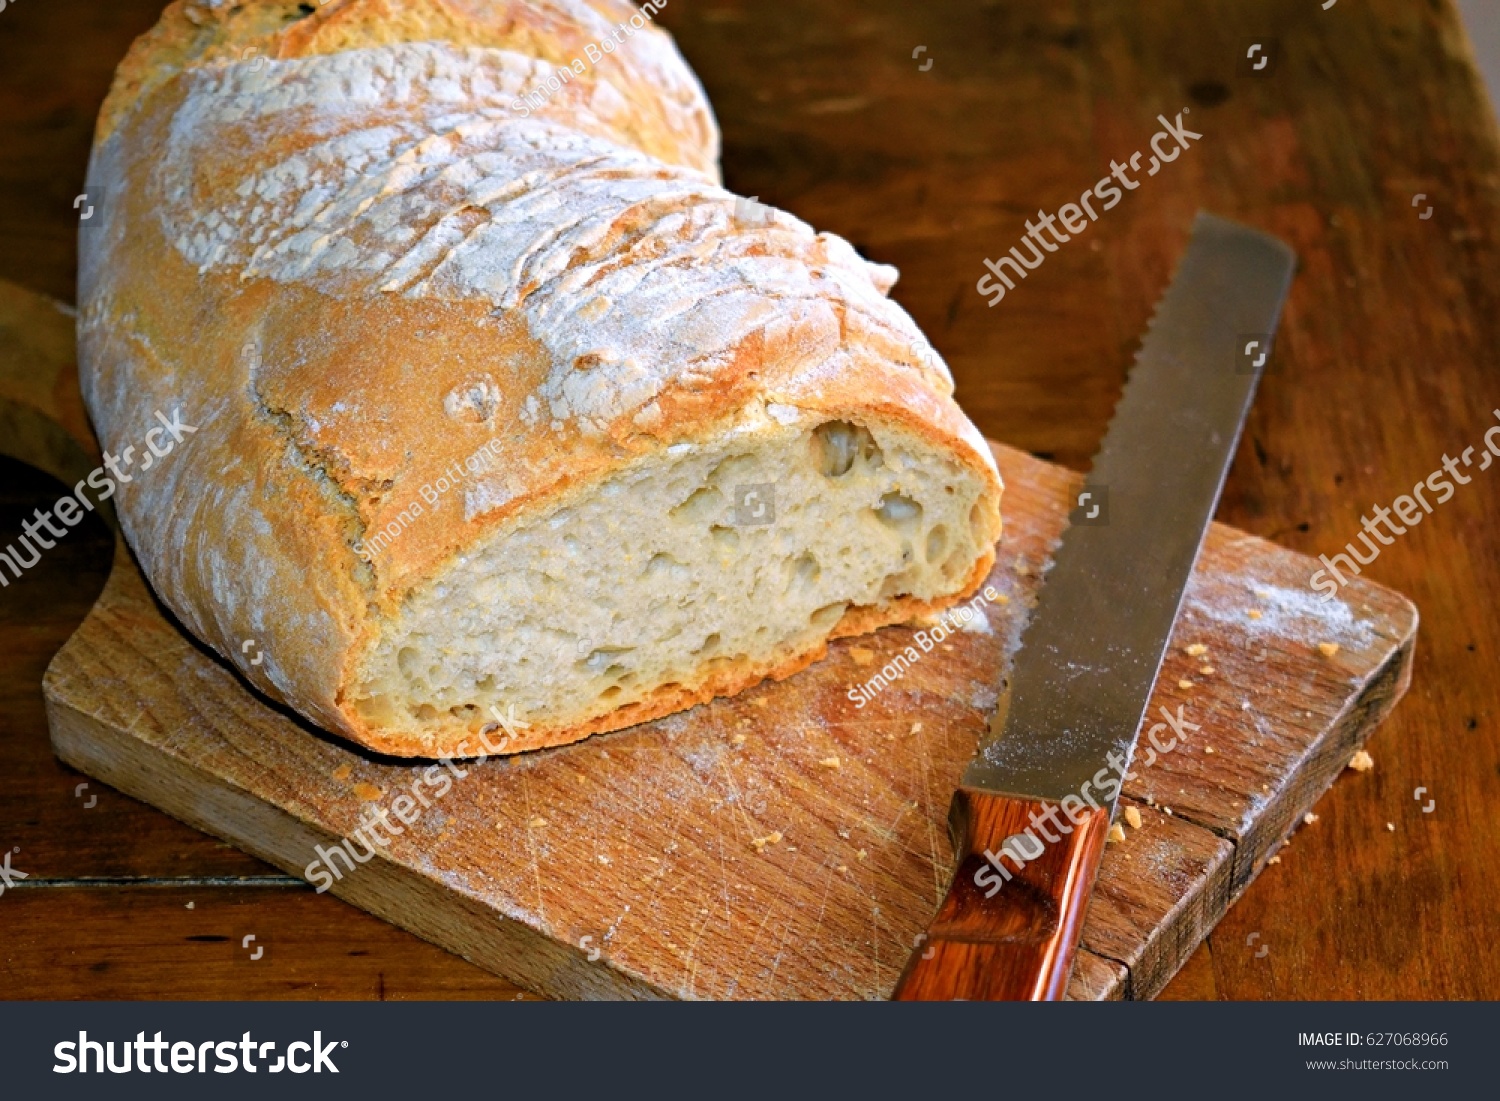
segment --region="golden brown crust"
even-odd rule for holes
[[[611,0],[342,0],[295,20],[296,4],[176,2],[123,62],[101,118],[89,176],[110,195],[105,224],[80,236],[80,356],[85,394],[106,451],[137,446],[159,410],[197,428],[180,449],[119,491],[123,526],[157,592],[187,626],[271,696],[383,753],[434,756],[457,749],[474,731],[458,724],[436,733],[373,728],[348,698],[365,655],[406,598],[466,549],[592,491],[602,480],[677,443],[711,440],[772,401],[842,420],[901,427],[944,451],[992,484],[987,523],[997,538],[999,480],[985,444],[952,401],[945,370],[912,356],[919,334],[848,246],[780,215],[775,226],[740,226],[734,198],[715,187],[716,134],[701,91],[663,33],[644,27],[602,64],[518,108],[550,70],[519,55],[565,65],[599,37],[598,12],[627,20],[632,9]],[[662,715],[807,666],[822,649],[766,667],[730,666],[699,687],[663,689],[635,706],[572,727],[534,725],[514,749],[556,745]],[[988,572],[981,562],[962,593],[848,610],[831,637],[864,632],[955,603]],[[496,473],[450,491],[387,545],[370,546],[442,477],[488,446]],[[485,266],[512,245],[513,211],[542,207],[514,265]],[[681,303],[642,298],[631,282],[680,290]]]

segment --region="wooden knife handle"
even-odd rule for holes
[[[916,947],[892,996],[897,1000],[1058,1000],[1064,996],[1091,889],[1110,826],[1108,809],[1083,806],[1071,820],[1058,806],[959,788],[949,814],[958,861],[952,885],[924,939]],[[1002,851],[1008,838],[1022,835],[1012,848],[1021,858]]]

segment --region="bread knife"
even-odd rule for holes
[[[950,889],[896,984],[896,1000],[1056,1000],[1066,991],[1090,895],[1135,743],[1191,571],[1216,506],[1261,374],[1296,264],[1293,250],[1272,236],[1201,212],[1180,265],[1150,324],[1105,438],[1047,572],[988,733],[964,773],[949,812],[957,865]]]

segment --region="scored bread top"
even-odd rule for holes
[[[876,415],[912,428],[1000,486],[987,445],[951,400],[952,379],[904,311],[886,297],[896,273],[787,214],[745,204],[717,184],[717,131],[701,88],[668,37],[631,5],[613,0],[344,0],[321,5],[250,0],[179,0],[129,52],[101,113],[89,180],[105,192],[104,224],[80,235],[80,342],[85,394],[107,449],[136,441],[158,408],[197,427],[184,451],[120,490],[123,525],[158,592],[187,625],[274,697],[369,744],[394,750],[350,715],[342,697],[360,657],[409,591],[489,532],[589,487],[627,463],[786,406],[854,420]],[[244,639],[257,639],[258,666],[240,652]]]

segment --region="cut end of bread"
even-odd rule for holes
[[[360,723],[395,736],[414,753],[445,753],[505,715],[526,731],[514,749],[560,744],[594,733],[624,727],[804,666],[824,653],[828,639],[907,619],[915,606],[938,607],[961,598],[981,579],[999,532],[995,482],[913,431],[898,425],[770,418],[703,444],[679,444],[622,470],[544,513],[525,515],[465,550],[436,578],[413,591],[367,653],[349,702]]]

